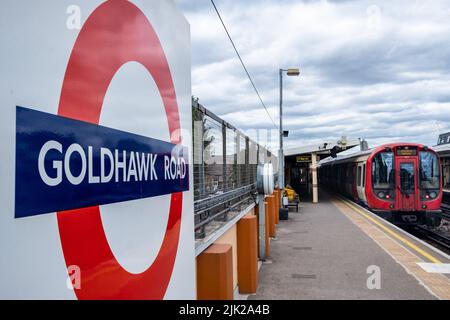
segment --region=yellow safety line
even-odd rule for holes
[[[393,236],[402,242],[409,247],[428,259],[434,263],[441,264],[442,262],[436,258],[420,248],[406,239],[395,232],[378,221],[355,206],[349,202],[345,200],[342,200],[344,203],[356,212],[363,216],[378,226],[386,232]]]

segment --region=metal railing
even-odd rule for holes
[[[195,232],[196,238],[204,238],[206,235],[206,226],[214,221],[221,222],[227,222],[229,217],[228,215],[231,213],[240,211],[240,207],[243,205],[247,206],[256,201],[256,184],[252,184],[247,186],[232,190],[224,193],[200,200],[194,202],[195,214]]]
[[[234,127],[194,101],[193,106],[193,123],[194,193],[195,221],[195,231],[196,239],[202,239],[215,230],[212,224],[220,227],[220,223],[229,221],[233,213],[239,210],[241,206],[251,204],[256,198],[256,185],[257,165],[272,162],[276,167],[278,163],[276,157],[264,147],[255,142]]]

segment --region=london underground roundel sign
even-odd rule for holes
[[[77,266],[81,271],[80,288],[74,290],[78,299],[164,299],[172,278],[179,248],[182,226],[183,210],[191,210],[192,202],[183,203],[183,193],[189,192],[189,148],[181,146],[181,114],[171,68],[159,36],[147,16],[137,5],[125,0],[109,0],[98,6],[89,16],[79,32],[68,61],[62,86],[57,114],[52,114],[25,107],[16,107],[16,159],[15,220],[35,219],[57,211],[57,223],[62,251],[67,268]],[[162,242],[154,260],[147,269],[139,273],[128,272],[118,261],[107,238],[99,206],[161,196],[170,196],[168,218]],[[153,79],[162,100],[170,141],[164,141],[99,125],[106,94],[113,78],[123,66],[130,62],[141,64]]]
[[[142,64],[154,78],[163,100],[171,136],[174,140],[180,131],[179,113],[170,71],[163,49],[154,30],[144,14],[127,0],[106,2],[93,13],[85,24],[75,44],[68,66],[63,86],[59,108],[59,115],[96,124],[98,124],[104,96],[111,80],[120,67],[131,61],[136,61]],[[58,223],[67,265],[78,265],[85,274],[82,278],[81,289],[78,294],[79,298],[127,298],[162,299],[169,282],[176,256],[180,230],[182,203],[182,193],[173,193],[171,199],[169,219],[165,236],[157,258],[147,271],[137,275],[131,274],[122,268],[115,258],[109,246],[102,226],[99,207],[97,206],[58,213]],[[106,29],[114,30],[118,25],[127,26],[105,36],[101,34]],[[104,271],[104,264],[108,265],[109,272]],[[97,53],[99,59],[93,59],[93,53]],[[101,60],[102,68],[96,67]],[[110,288],[113,283],[116,288]],[[172,140],[176,144],[181,142]]]

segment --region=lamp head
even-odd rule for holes
[[[297,68],[289,68],[287,71],[287,75],[290,76],[299,76],[300,74],[300,70]]]

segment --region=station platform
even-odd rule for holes
[[[445,273],[436,273],[436,266],[447,266],[450,261],[449,256],[394,226],[367,210],[349,201],[321,191],[320,204],[302,203],[299,213],[290,212],[289,220],[280,222],[277,231],[277,238],[270,242],[270,257],[261,266],[259,287],[257,293],[247,299],[312,299],[329,299],[333,300],[348,299],[379,299],[384,300],[415,299],[425,300],[434,299],[450,299],[450,278]]]

